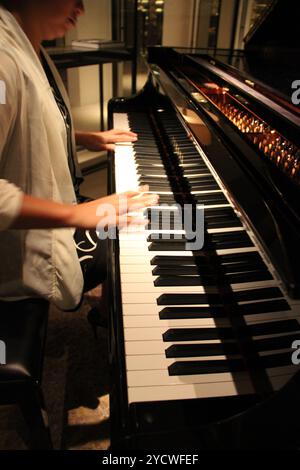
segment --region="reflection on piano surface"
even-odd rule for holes
[[[119,233],[118,241],[111,243],[111,356],[114,373],[111,397],[112,448],[225,448],[297,446],[300,438],[297,433],[299,377],[297,365],[292,363],[293,343],[300,339],[300,279],[298,266],[300,257],[299,206],[299,128],[291,111],[265,97],[205,57],[183,55],[173,50],[160,48],[150,51],[150,78],[141,94],[127,100],[121,99],[112,101],[108,110],[113,127],[130,129],[139,134],[139,140],[134,145],[119,145],[110,159],[110,189],[120,192],[148,183],[151,192],[160,193],[160,205],[148,211],[149,225],[138,233]],[[184,204],[205,205],[205,243],[201,250],[189,251],[185,249],[188,236],[179,211]],[[167,230],[163,223],[165,217],[172,222]]]
[[[298,183],[300,183],[300,150],[294,145],[260,119],[247,112],[247,109],[236,103],[234,99],[228,96],[227,91],[223,89],[219,90],[213,95],[209,95],[211,100],[221,111],[241,132],[245,134],[249,141],[258,147],[261,152],[273,162]]]

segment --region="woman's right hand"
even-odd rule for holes
[[[125,193],[111,195],[86,203],[81,204],[74,206],[67,225],[78,228],[91,229],[109,227],[117,227],[121,228],[128,225],[146,225],[147,221],[143,216],[143,209],[157,204],[159,199],[157,195],[147,193],[148,188],[141,188],[141,191],[129,191]],[[127,213],[133,213],[130,215]]]

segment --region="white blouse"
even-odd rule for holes
[[[67,161],[67,139],[65,125],[46,76],[39,59],[27,37],[13,16],[5,9],[0,6],[0,201],[0,298],[4,300],[14,300],[32,297],[43,297],[64,309],[72,309],[79,303],[83,288],[83,278],[73,239],[74,229],[30,230],[11,230],[10,226],[19,214],[23,193],[36,197],[74,205],[76,200]],[[56,72],[52,68],[64,98],[68,105],[65,92]]]

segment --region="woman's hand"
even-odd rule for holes
[[[94,151],[115,151],[115,143],[135,142],[138,137],[135,133],[128,131],[116,129],[111,129],[111,130],[100,132],[76,132],[76,144],[84,146],[87,150]]]
[[[146,225],[148,221],[144,218],[142,209],[158,204],[158,195],[146,193],[142,191],[131,191],[120,194],[115,194],[108,196],[86,203],[80,204],[74,207],[67,225],[79,228],[91,229],[109,227],[117,227],[121,228],[128,225]]]

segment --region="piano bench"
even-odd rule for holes
[[[44,419],[47,419],[41,387],[41,382],[48,317],[49,303],[41,299],[28,299],[12,302],[0,301],[0,401],[0,405],[18,404],[28,429],[29,449],[52,449],[50,433]]]

